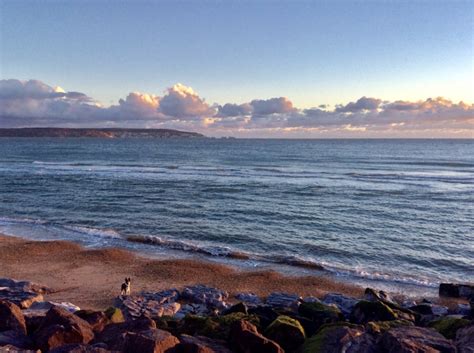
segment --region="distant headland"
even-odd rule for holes
[[[0,128],[0,137],[47,137],[64,138],[73,137],[116,138],[134,138],[138,137],[143,138],[205,138],[205,136],[199,133],[175,130],[171,129],[140,129],[118,128],[55,128],[48,127],[44,128]]]

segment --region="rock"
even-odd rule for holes
[[[350,347],[352,342],[355,342],[357,338],[363,334],[363,328],[348,324],[346,325],[341,323],[340,325],[326,325],[315,335],[306,340],[303,346],[302,353],[337,353],[346,352],[347,347]]]
[[[347,317],[348,317],[352,311],[355,305],[357,304],[358,300],[354,298],[345,296],[341,294],[337,293],[328,293],[322,300],[322,302],[327,305],[329,305],[333,304],[337,306],[346,318]]]
[[[382,336],[378,345],[380,350],[387,353],[417,353],[421,352],[432,353],[438,352],[443,353],[456,353],[456,348],[453,343],[434,330],[427,328],[402,326],[388,330]]]
[[[350,321],[359,324],[364,324],[370,321],[385,321],[396,320],[398,317],[396,313],[393,310],[383,303],[378,301],[367,301],[363,300],[358,302],[350,315]]]
[[[12,330],[20,332],[24,334],[27,334],[25,319],[23,314],[21,310],[18,306],[11,302],[3,300],[0,300],[0,332],[3,331]]]
[[[413,322],[404,320],[395,320],[391,321],[372,321],[367,323],[367,327],[368,331],[369,332],[374,335],[379,335],[389,330],[390,329],[403,326],[414,326]]]
[[[454,339],[456,336],[456,331],[461,328],[468,326],[471,322],[468,320],[460,318],[448,317],[444,317],[437,320],[433,321],[429,323],[429,327],[433,328],[444,336],[449,339]]]
[[[176,289],[167,289],[169,290],[165,290],[158,292],[143,292],[142,295],[146,300],[152,300],[159,303],[160,304],[171,303],[176,302],[179,298],[179,291]]]
[[[259,319],[262,328],[265,328],[273,322],[279,315],[272,307],[268,306],[256,306],[258,307],[250,308],[248,309],[248,313],[251,315],[256,315]]]
[[[41,325],[47,313],[47,311],[43,310],[35,310],[27,309],[22,311],[23,314],[25,319],[27,330],[27,331],[30,335],[34,333]]]
[[[271,323],[265,331],[265,336],[276,342],[287,352],[291,352],[296,350],[300,346],[304,343],[306,337],[304,329],[298,321],[287,316],[279,316],[276,320]]]
[[[17,347],[21,349],[26,349],[31,348],[33,347],[33,343],[30,338],[23,333],[23,332],[16,330],[8,330],[10,331],[6,331],[0,332],[0,346],[11,345]]]
[[[442,296],[448,297],[463,298],[470,299],[474,297],[474,285],[462,284],[445,283],[441,283],[439,287],[439,295]]]
[[[432,310],[432,306],[433,305],[424,303],[422,304],[418,304],[410,307],[409,309],[413,311],[422,315],[432,315],[434,314]]]
[[[69,302],[60,302],[42,301],[38,301],[33,303],[32,304],[29,308],[29,309],[34,310],[43,310],[47,311],[48,310],[52,307],[54,306],[61,307],[72,313],[76,312],[77,311],[81,308]]]
[[[194,303],[201,303],[211,307],[220,307],[222,303],[227,300],[229,296],[227,292],[214,288],[203,285],[197,285],[193,286],[185,287],[181,294],[181,298],[187,299]]]
[[[39,350],[32,350],[22,349],[18,347],[11,345],[0,346],[0,353],[41,353],[41,351]]]
[[[234,297],[238,300],[246,304],[247,305],[253,306],[257,306],[262,304],[262,301],[256,294],[252,293],[239,293]]]
[[[38,284],[33,282],[25,281],[18,281],[13,279],[5,278],[0,278],[0,288],[5,287],[28,292],[32,292],[40,294],[45,294],[50,292],[50,289],[46,286]]]
[[[474,351],[474,325],[471,325],[457,330],[456,334],[456,338],[455,342],[458,349],[458,353],[473,353]]]
[[[382,291],[377,291],[371,288],[366,288],[364,294],[364,298],[368,301],[379,301],[391,303],[396,304],[390,296],[386,292]]]
[[[104,343],[108,346],[110,350],[118,351],[122,351],[124,347],[125,341],[125,336],[127,332],[136,332],[136,333],[147,330],[156,328],[156,323],[148,317],[142,317],[132,321],[128,321],[121,323],[115,323],[107,325],[101,332],[97,334],[93,342],[94,343]]]
[[[43,295],[35,292],[26,291],[18,288],[0,287],[0,300],[7,300],[18,305],[21,309],[26,309],[32,304],[37,301],[43,301]]]
[[[278,292],[274,292],[269,295],[266,300],[266,304],[271,306],[275,308],[288,308],[292,310],[296,311],[302,299],[301,297],[295,294],[291,294]]]
[[[122,312],[119,308],[113,307],[109,307],[103,312],[111,323],[121,323],[125,321],[125,319]]]
[[[221,315],[225,315],[237,312],[243,313],[247,315],[248,314],[248,310],[247,305],[241,302],[240,302],[223,311]]]
[[[431,307],[432,311],[434,315],[443,316],[448,315],[449,311],[448,307],[444,306],[438,305],[433,304]]]
[[[226,342],[222,340],[217,340],[202,336],[197,336],[195,337],[184,334],[180,336],[180,344],[176,348],[176,353],[232,353],[228,347]]]
[[[455,310],[455,313],[461,315],[465,316],[469,316],[472,314],[471,307],[469,304],[465,304],[461,303],[459,304],[458,304]]]
[[[320,303],[322,302],[319,298],[312,296],[307,296],[309,297],[305,297],[301,300],[304,302],[311,303],[316,302]]]
[[[171,353],[174,347],[179,344],[179,340],[169,332],[154,328],[156,329],[150,329],[146,331],[137,332],[130,332],[126,333],[123,353],[134,353],[138,352],[143,353]]]
[[[265,337],[259,333],[254,325],[244,320],[240,320],[233,323],[232,327],[231,327],[229,339],[230,345],[236,353],[284,353],[283,349],[275,342]]]
[[[315,303],[302,303],[299,307],[298,311],[301,316],[311,319],[315,323],[318,328],[324,324],[337,322],[339,321],[343,321],[344,317],[340,310],[335,306],[314,302]]]
[[[49,353],[111,353],[111,351],[97,345],[72,344],[69,344],[62,346],[49,351]]]
[[[37,345],[43,352],[70,343],[82,343],[87,344],[95,337],[91,327],[88,322],[60,307],[52,307],[47,313],[40,327],[34,336]]]
[[[86,321],[90,324],[93,331],[95,332],[99,332],[103,330],[105,326],[109,323],[109,320],[104,312],[99,311],[87,310],[82,310],[75,312],[75,316],[76,315]]]

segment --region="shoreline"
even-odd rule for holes
[[[41,283],[51,288],[52,292],[44,298],[53,301],[68,301],[87,308],[102,309],[112,304],[119,292],[124,277],[132,277],[132,291],[136,293],[144,290],[153,291],[171,288],[181,288],[188,285],[204,284],[220,288],[231,293],[244,292],[251,292],[264,297],[272,292],[282,292],[295,293],[302,296],[321,296],[327,293],[336,292],[354,297],[363,297],[364,288],[354,284],[336,281],[328,276],[291,276],[270,270],[243,270],[238,268],[209,261],[192,259],[168,259],[160,260],[148,258],[132,251],[116,248],[89,249],[70,241],[34,241],[18,237],[0,234],[0,277],[7,277]]]

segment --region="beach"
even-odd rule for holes
[[[274,271],[246,271],[211,262],[183,259],[170,259],[162,260],[150,259],[133,252],[116,248],[102,249],[87,249],[73,242],[59,241],[32,241],[10,236],[0,235],[0,276],[35,282],[51,287],[52,293],[46,295],[46,300],[55,301],[67,301],[84,308],[101,310],[113,304],[114,300],[119,294],[121,284],[125,277],[132,277],[132,292],[137,293],[141,291],[154,291],[196,284],[204,284],[225,290],[231,293],[244,292],[252,292],[263,297],[273,292],[284,292],[293,293],[303,296],[320,296],[330,292],[337,292],[356,297],[363,296],[363,288],[346,283],[337,282],[330,278],[322,276],[286,276]]]

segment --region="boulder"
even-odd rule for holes
[[[340,310],[335,306],[331,305],[327,305],[316,302],[311,303],[303,303],[299,306],[298,311],[301,316],[311,319],[315,323],[318,328],[324,324],[332,323],[344,320],[344,317]]]
[[[23,349],[33,348],[33,343],[30,338],[23,333],[23,332],[16,330],[8,330],[10,331],[6,331],[0,332],[0,346],[10,345]]]
[[[275,342],[265,337],[259,333],[254,325],[244,320],[233,322],[230,332],[229,339],[230,345],[236,353],[284,353],[283,349]]]
[[[138,352],[143,353],[170,353],[175,346],[179,344],[179,340],[169,332],[155,328],[139,332],[127,332],[125,336],[125,342],[123,352],[126,353],[134,353]]]
[[[272,307],[268,306],[256,306],[258,307],[250,308],[248,309],[248,313],[251,315],[255,315],[259,318],[260,324],[262,328],[266,328],[269,325],[279,316],[279,313],[275,311]]]
[[[461,328],[465,327],[471,324],[470,320],[460,318],[452,317],[443,317],[439,319],[431,322],[430,322],[428,326],[434,329],[440,333],[444,336],[449,339],[454,339],[456,336],[456,331]]]
[[[125,319],[122,312],[119,308],[113,307],[108,307],[104,312],[104,313],[109,321],[112,323],[121,323],[125,321]]]
[[[432,305],[431,304],[423,303],[422,304],[418,304],[410,307],[409,309],[419,314],[424,315],[433,315]]]
[[[455,311],[455,313],[460,315],[467,316],[474,316],[474,314],[471,309],[471,306],[468,304],[459,303],[456,308]]]
[[[329,293],[323,297],[322,302],[327,305],[329,305],[333,304],[337,306],[346,318],[347,317],[348,317],[352,311],[355,305],[357,304],[358,300],[354,298],[345,296],[341,294],[337,293]]]
[[[242,302],[240,302],[236,304],[227,309],[222,312],[222,315],[225,315],[238,312],[243,313],[247,315],[248,313],[248,308],[246,304]]]
[[[318,333],[305,341],[302,351],[304,353],[335,353],[346,352],[347,347],[350,347],[352,342],[355,342],[357,338],[363,334],[363,327],[353,325],[340,323],[342,324],[331,324],[323,326]]]
[[[220,340],[211,339],[207,337],[201,336],[195,336],[195,337],[184,334],[180,336],[180,344],[175,347],[176,353],[232,353],[228,347],[226,341]]]
[[[38,347],[43,351],[47,351],[54,348],[70,343],[82,343],[87,344],[95,337],[91,327],[88,322],[60,307],[52,307],[47,313],[40,327],[35,333],[34,338]]]
[[[107,316],[104,312],[99,311],[87,310],[80,310],[76,312],[75,311],[75,315],[81,318],[89,323],[91,327],[94,332],[99,332],[103,330],[105,326],[109,323],[109,320]]]
[[[108,346],[110,350],[119,351],[123,350],[124,345],[125,341],[125,337],[126,333],[131,332],[136,332],[136,333],[147,330],[156,328],[156,324],[151,318],[142,317],[132,321],[128,321],[121,323],[115,323],[107,325],[101,332],[97,334],[93,342],[94,343],[104,343]]]
[[[386,321],[395,320],[399,317],[393,310],[383,303],[379,301],[368,301],[362,300],[356,304],[350,316],[350,321],[359,324],[364,324],[370,321]]]
[[[27,331],[26,328],[26,324],[24,316],[21,310],[18,306],[11,302],[3,300],[0,300],[0,332],[3,331],[12,330],[20,332],[26,335]]]
[[[17,347],[13,345],[7,345],[3,346],[0,346],[0,353],[41,353],[41,351],[39,350],[32,350],[24,349]]]
[[[37,301],[43,301],[43,297],[42,294],[46,293],[50,290],[46,287],[31,282],[25,281],[17,281],[12,279],[4,278],[0,278],[0,300],[6,300],[12,302],[18,306],[23,309],[27,309],[31,304]]]
[[[73,344],[72,344],[69,344],[62,346],[49,351],[49,353],[109,353],[113,352],[105,348],[101,347],[98,345]]]
[[[395,320],[391,321],[372,321],[367,323],[367,328],[368,332],[374,335],[378,335],[382,334],[390,329],[397,327],[406,326],[414,326],[413,322],[404,320]]]
[[[152,300],[159,303],[160,304],[171,303],[176,302],[179,298],[179,291],[176,289],[168,289],[163,291],[155,292],[143,292],[141,295],[147,300]]]
[[[388,353],[418,353],[423,352],[430,353],[434,353],[438,352],[443,353],[456,353],[456,348],[452,342],[448,340],[440,334],[432,329],[419,327],[400,326],[387,331],[383,334],[378,344],[378,348],[382,351]]]
[[[296,311],[302,299],[301,297],[295,294],[291,294],[278,292],[274,292],[269,295],[266,300],[266,304],[272,307],[277,308],[288,308],[292,310]]]
[[[442,296],[449,297],[462,298],[469,299],[474,298],[474,285],[464,284],[441,283],[439,287],[439,295]]]
[[[287,352],[293,352],[300,346],[304,343],[306,337],[305,332],[302,326],[298,321],[287,316],[280,316],[271,323],[265,331],[265,336],[271,339],[276,342]]]
[[[181,293],[181,297],[190,301],[194,303],[201,303],[211,307],[221,307],[223,302],[227,301],[229,294],[225,291],[203,285],[196,285],[194,286],[185,287]]]
[[[239,293],[235,295],[235,297],[236,299],[250,306],[257,306],[262,304],[262,300],[256,294],[252,293]]]
[[[455,343],[458,349],[458,353],[473,353],[474,351],[474,325],[471,325],[457,330]]]

